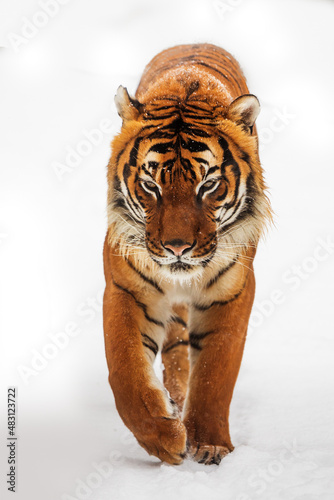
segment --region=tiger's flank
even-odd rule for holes
[[[271,218],[271,212],[258,153],[258,141],[255,123],[260,107],[258,99],[249,93],[244,76],[236,60],[226,51],[211,44],[177,46],[159,53],[146,67],[134,97],[120,86],[115,99],[118,112],[123,121],[121,130],[112,143],[112,153],[108,167],[108,228],[104,248],[104,265],[106,284],[103,308],[106,356],[109,370],[109,380],[121,418],[147,452],[170,464],[179,464],[187,457],[204,464],[219,464],[222,458],[233,450],[229,429],[229,408],[242,357],[255,289],[253,262],[258,242]],[[152,364],[160,350],[164,367],[163,384],[156,377]]]

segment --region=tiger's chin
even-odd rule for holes
[[[160,272],[167,281],[180,282],[188,282],[191,284],[195,279],[195,281],[201,278],[203,274],[205,268],[208,263],[213,257],[215,252],[213,252],[209,255],[206,256],[204,260],[197,259],[193,262],[185,262],[184,260],[180,260],[172,262],[163,263],[163,259],[159,259],[154,255],[149,252],[149,254],[153,261],[159,264]]]
[[[181,261],[177,262],[176,262],[169,265],[170,271],[172,273],[177,273],[181,272],[181,273],[185,272],[186,273],[190,273],[192,270],[193,266],[187,263],[185,263]]]
[[[160,269],[166,280],[176,282],[180,282],[182,283],[187,282],[191,282],[195,279],[200,278],[203,272],[203,267],[200,265],[192,265],[181,261],[176,263],[162,265]]]

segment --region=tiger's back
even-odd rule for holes
[[[237,97],[249,93],[244,75],[238,63],[228,52],[221,48],[210,44],[199,44],[195,45],[181,45],[166,50],[157,55],[146,67],[143,74],[136,92],[136,98],[141,102],[147,102],[159,96],[174,94],[181,100],[185,100],[195,89],[198,96],[202,96],[207,102],[219,103],[223,106],[227,106]]]

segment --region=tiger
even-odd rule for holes
[[[103,301],[103,324],[109,379],[118,413],[138,442],[148,453],[167,463],[176,465],[188,458],[205,465],[218,464],[233,448],[229,428],[229,409],[242,358],[255,290],[253,262],[258,243],[273,218],[258,152],[258,139],[255,122],[261,108],[257,97],[249,92],[240,66],[231,54],[216,45],[203,43],[176,46],[160,52],[146,67],[133,97],[120,85],[115,96],[116,108],[122,120],[121,131],[113,138],[107,172],[107,214],[108,224],[103,253],[106,286]],[[153,364],[160,352],[164,376],[158,377]]]

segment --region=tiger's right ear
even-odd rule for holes
[[[143,106],[139,101],[131,97],[128,92],[126,88],[122,86],[119,86],[116,93],[115,98],[115,102],[117,110],[119,115],[122,119],[123,123],[130,120],[136,120],[141,112]]]

